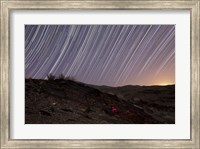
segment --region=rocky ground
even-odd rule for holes
[[[115,87],[99,86],[89,85],[76,81],[59,79],[51,80],[47,80],[25,79],[25,123],[28,124],[175,124],[175,85],[167,86],[133,86]]]

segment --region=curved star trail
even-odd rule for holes
[[[25,25],[25,78],[46,79],[48,74],[52,74],[56,76],[62,74],[65,76],[73,76],[79,81],[91,84],[115,86],[130,85],[153,85],[165,83],[168,84],[175,84],[175,25]]]

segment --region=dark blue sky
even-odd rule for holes
[[[73,76],[79,81],[91,84],[115,86],[121,86],[130,84],[135,85],[152,85],[175,84],[175,25],[25,25],[25,74],[26,78],[45,79],[48,74],[53,74],[57,76],[63,74],[66,76]]]

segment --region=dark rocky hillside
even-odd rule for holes
[[[28,124],[158,124],[175,123],[175,86],[154,86],[150,87],[134,86],[117,87],[117,88],[101,86],[93,86],[70,80],[59,79],[47,80],[25,79],[25,123]]]
[[[90,85],[93,87],[100,90],[100,91],[115,95],[120,98],[123,99],[128,103],[130,103],[134,106],[140,107],[144,112],[150,115],[157,120],[162,123],[175,123],[175,85],[159,86],[134,86],[130,85],[119,87],[99,86]]]

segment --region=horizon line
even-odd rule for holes
[[[62,80],[69,81],[70,80],[71,81],[77,82],[89,85],[103,86],[108,87],[117,87],[132,86],[175,86],[175,83],[167,84],[153,84],[149,85],[141,84],[129,84],[125,85],[113,86],[105,85],[95,84],[91,84],[83,82],[77,80],[73,80],[67,79],[69,80],[65,79],[61,79],[59,80]],[[25,80],[44,80],[49,81],[49,80],[45,78],[45,79],[30,78],[25,78]],[[56,78],[53,80],[57,80],[60,78]]]

